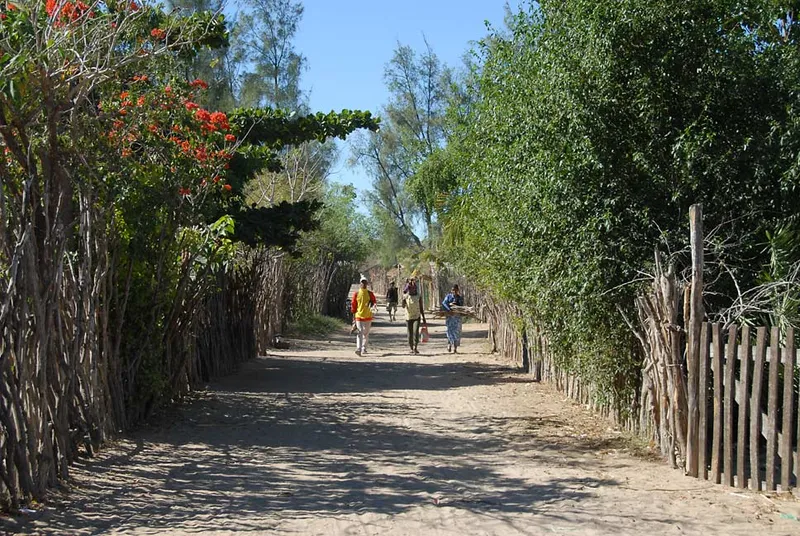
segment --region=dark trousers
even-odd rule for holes
[[[417,348],[419,342],[420,330],[420,324],[421,318],[406,321],[407,325],[408,339],[409,346],[412,350]]]

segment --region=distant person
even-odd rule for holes
[[[372,307],[377,303],[374,294],[367,287],[368,281],[366,277],[362,276],[360,280],[360,288],[353,295],[351,302],[351,312],[353,312],[356,329],[356,349],[355,353],[360,356],[366,354],[368,342],[369,333],[373,317]]]
[[[399,300],[398,293],[398,289],[395,282],[392,281],[386,295],[387,305],[387,309],[389,316],[390,321],[392,322],[396,320],[396,313]]]
[[[417,290],[416,280],[414,277],[406,279],[406,283],[403,290],[404,295],[412,293],[416,295],[418,291]]]
[[[426,320],[424,314],[424,309],[421,297],[419,294],[415,279],[411,278],[404,288],[403,304],[405,308],[405,317],[407,326],[408,342],[412,354],[419,354],[418,347],[420,336],[420,321],[426,326]]]
[[[446,332],[448,340],[448,352],[457,353],[457,349],[460,344],[462,329],[462,318],[460,314],[457,314],[452,311],[452,306],[464,306],[464,301],[460,293],[459,285],[455,284],[452,288],[443,301],[442,306],[443,310],[454,313],[446,317]]]

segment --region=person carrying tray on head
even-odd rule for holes
[[[446,317],[446,332],[448,340],[448,352],[452,352],[457,353],[457,349],[460,344],[462,328],[462,317],[458,314],[451,314]],[[455,284],[452,288],[451,292],[447,294],[442,303],[442,309],[448,312],[452,312],[452,306],[464,306],[464,301],[460,293],[459,285]]]
[[[415,278],[412,277],[405,286],[403,298],[403,305],[405,309],[405,317],[407,326],[408,338],[408,343],[412,354],[419,354],[418,347],[420,339],[420,322],[426,325],[422,300],[417,287]]]

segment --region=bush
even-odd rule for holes
[[[289,325],[288,331],[291,336],[303,338],[324,337],[329,335],[338,331],[342,331],[347,327],[346,323],[339,319],[317,314],[312,315],[305,315]]]

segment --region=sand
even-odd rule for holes
[[[169,535],[210,534],[367,535],[573,535],[684,534],[723,535],[800,534],[800,504],[796,499],[743,492],[683,476],[602,420],[545,384],[530,382],[530,376],[510,368],[486,350],[484,324],[466,324],[463,354],[448,354],[442,322],[432,324],[432,341],[421,346],[421,356],[407,353],[403,322],[389,323],[382,314],[374,326],[368,355],[355,356],[353,338],[343,332],[323,341],[293,341],[292,348],[250,361],[236,374],[220,380],[156,419],[155,423],[115,443],[93,459],[84,458],[75,466],[72,490],[55,495],[34,513],[0,520],[0,533],[89,535],[94,534]]]

